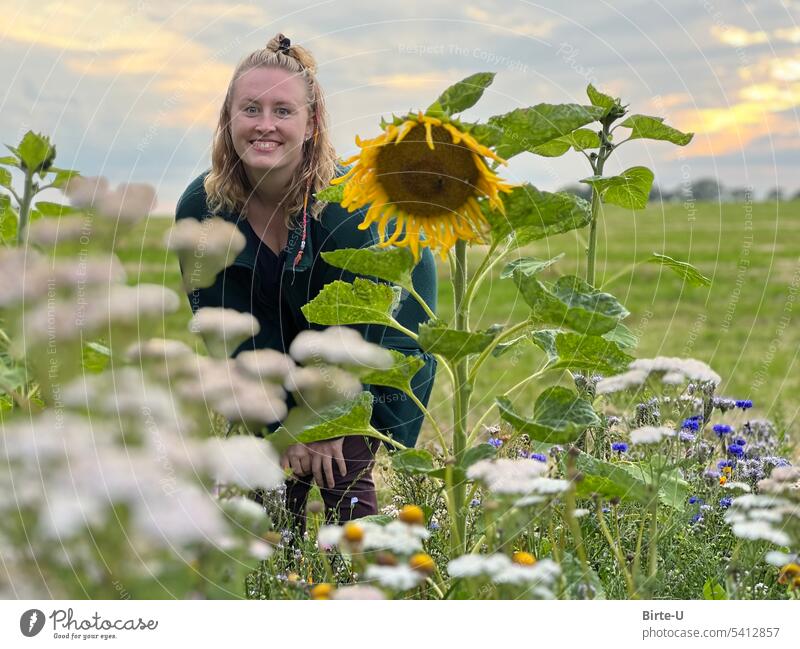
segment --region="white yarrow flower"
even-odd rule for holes
[[[189,324],[189,330],[193,333],[200,334],[205,342],[211,354],[218,358],[225,358],[230,356],[242,342],[257,335],[260,331],[260,325],[258,321],[252,314],[224,308],[212,307],[205,307],[197,310]]]
[[[526,459],[509,459],[503,458],[482,460],[475,463],[468,468],[467,475],[470,479],[479,480],[485,484],[490,491],[502,494],[526,494],[533,493],[540,489],[550,486],[540,481],[540,477],[547,472],[547,464]]]
[[[349,327],[341,326],[330,326],[323,330],[305,330],[297,335],[290,346],[289,353],[297,361],[303,363],[312,362],[361,367],[380,370],[389,369],[393,364],[393,359],[389,351],[378,345],[365,341],[359,332]]]
[[[644,426],[631,431],[630,436],[631,443],[635,445],[646,444],[656,444],[666,437],[671,437],[675,435],[675,431],[667,427]]]
[[[417,586],[424,580],[424,575],[403,564],[395,566],[368,565],[365,576],[367,580],[378,582],[381,586],[397,591],[408,590]]]

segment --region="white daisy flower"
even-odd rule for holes
[[[371,586],[358,584],[356,585],[340,587],[335,590],[332,595],[332,599],[337,600],[385,600],[387,596],[379,589]]]

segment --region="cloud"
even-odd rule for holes
[[[512,32],[519,35],[537,38],[548,38],[559,24],[554,20],[541,18],[535,22],[530,20],[532,12],[530,6],[522,13],[510,9],[506,5],[491,12],[474,5],[464,6],[464,13],[469,18],[484,23],[488,26],[496,26],[507,32]]]
[[[763,31],[750,32],[744,29],[732,26],[713,25],[711,28],[711,33],[713,37],[722,43],[736,47],[744,47],[767,42],[769,38],[768,34]]]

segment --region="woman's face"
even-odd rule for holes
[[[234,148],[248,171],[260,176],[265,172],[284,171],[289,178],[302,161],[303,143],[313,132],[306,100],[306,87],[303,78],[280,68],[260,67],[248,70],[235,82],[232,97],[230,130]]]

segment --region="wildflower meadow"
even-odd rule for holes
[[[329,283],[302,308],[308,322],[325,327],[300,332],[286,355],[266,348],[229,357],[238,344],[259,332],[252,314],[207,307],[192,315],[185,295],[210,285],[246,245],[240,230],[223,219],[162,219],[152,213],[157,196],[149,184],[110,185],[106,179],[58,167],[56,143],[30,131],[0,159],[0,269],[2,467],[0,471],[0,595],[11,598],[136,598],[356,599],[797,599],[800,595],[800,497],[796,426],[797,377],[785,375],[788,359],[769,350],[776,337],[800,344],[796,332],[780,323],[795,301],[800,280],[791,275],[780,290],[755,249],[747,262],[755,297],[737,282],[736,240],[742,213],[757,233],[786,226],[758,204],[698,204],[694,222],[704,233],[689,259],[683,208],[648,204],[655,174],[643,163],[608,176],[605,164],[632,140],[648,139],[654,147],[690,147],[694,137],[589,83],[583,103],[539,103],[471,122],[460,116],[479,102],[496,75],[474,73],[407,114],[387,117],[357,140],[359,152],[341,162],[342,172],[317,198],[363,214],[363,228],[376,224],[382,241],[373,247],[322,252],[323,261],[356,277]],[[311,494],[305,530],[296,529],[286,508],[280,455],[288,446],[352,435],[381,440],[376,472],[381,513],[341,524],[326,519],[320,498]],[[591,199],[507,181],[502,170],[514,156],[581,158]],[[419,406],[425,417],[420,441],[411,449],[371,426],[371,385],[392,387]],[[427,408],[410,388],[421,359],[366,342],[356,327],[385,326],[407,335],[439,361],[435,387]],[[437,313],[414,290],[410,274],[427,246],[437,259],[441,289]],[[393,317],[405,300],[417,301],[430,318],[413,332]],[[769,319],[740,330],[756,299]],[[60,190],[62,202],[37,200],[44,189]]]

